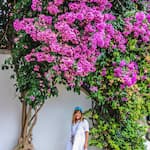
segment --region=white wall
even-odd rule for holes
[[[17,102],[17,100],[15,96],[15,89],[13,86],[13,82],[10,78],[11,73],[8,69],[8,71],[2,71],[0,68],[0,150],[12,150],[12,147],[16,144],[19,130],[20,128],[19,124],[20,120],[20,111],[19,102]],[[3,62],[6,56],[7,55],[0,55],[0,65]]]
[[[75,106],[80,105],[84,110],[88,109],[91,105],[91,101],[87,99],[85,95],[81,93],[81,95],[78,95],[70,91],[70,92],[66,91],[64,87],[63,86],[59,86],[59,97],[53,98],[49,100],[48,99],[39,114],[37,123],[33,131],[33,142],[35,146],[35,150],[65,150],[65,147],[69,133],[70,126],[72,114],[72,112]],[[17,143],[18,138],[20,131],[20,127],[21,111],[20,104],[18,100],[15,92],[14,81],[10,79],[10,76],[12,72],[10,70],[6,71],[7,70],[3,71],[0,68],[0,150],[13,150],[13,148]],[[2,64],[5,59],[9,55],[2,55],[1,53],[0,58],[0,64]],[[94,150],[94,147],[89,149]]]

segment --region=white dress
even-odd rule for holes
[[[82,121],[78,121],[77,123],[72,125],[71,128],[71,132],[69,140],[67,145],[67,149],[65,150],[86,150],[84,149],[85,139],[85,132],[88,131],[89,133],[89,124],[87,120],[85,119]],[[73,135],[74,139],[73,137],[73,144],[71,138]]]

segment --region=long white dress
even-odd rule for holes
[[[82,121],[78,121],[77,123],[73,124],[72,123],[71,130],[71,134],[67,145],[67,149],[65,150],[86,150],[84,149],[85,139],[85,132],[88,131],[89,133],[89,124],[87,120],[85,119]],[[73,139],[73,143],[72,141],[72,137],[71,139],[72,135],[74,137]]]

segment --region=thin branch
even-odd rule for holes
[[[125,9],[126,9],[122,4],[120,1],[121,0],[117,0],[121,7]]]
[[[40,110],[44,104],[43,102],[36,111],[35,109],[35,112],[33,116],[31,118],[29,122],[30,125],[32,121],[36,115]]]
[[[22,102],[22,128],[21,132],[22,130],[21,136],[23,136],[23,129],[25,126],[25,121],[27,116],[26,115],[26,106],[25,102]]]
[[[22,120],[21,121],[22,125],[22,129],[21,132],[22,130],[21,136],[23,136],[24,126],[25,128],[25,122],[27,118],[27,107],[25,101],[20,102],[22,103]],[[26,91],[22,92],[21,93],[21,98],[23,99],[25,97],[26,93]]]
[[[32,109],[32,107],[30,105],[29,108],[27,116],[25,122],[23,133],[23,137],[25,138],[27,130],[28,125],[28,121],[30,117]]]
[[[32,133],[33,127],[34,127],[37,121],[37,113],[36,113],[32,124],[30,128],[28,133],[28,137],[30,137],[31,139]]]
[[[9,20],[7,24],[6,23],[5,31],[4,29],[2,36],[1,34],[0,42],[0,44],[5,37],[6,42],[7,41],[8,41],[7,35],[9,23]]]

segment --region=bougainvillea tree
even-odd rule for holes
[[[135,149],[137,150],[146,149],[144,145],[145,128],[140,124],[139,125],[139,120],[145,116],[150,113],[150,106],[149,95],[150,91],[149,87],[150,81],[150,70],[149,51],[150,49],[149,45],[150,41],[150,26],[149,13],[145,12],[141,10],[140,11],[135,9],[140,5],[141,9],[143,9],[141,4],[136,1],[138,3],[130,3],[126,8],[133,8],[126,11],[122,10],[123,14],[121,14],[121,9],[119,9],[120,13],[112,24],[121,31],[123,36],[126,40],[126,47],[123,53],[117,48],[111,49],[112,48],[105,49],[101,49],[101,54],[97,61],[96,66],[96,72],[92,73],[85,78],[84,86],[88,91],[90,98],[94,100],[93,107],[89,113],[89,117],[93,120],[94,127],[91,129],[92,139],[90,142],[91,145],[95,145],[99,148],[120,150]],[[112,8],[114,13],[116,14],[116,9]],[[128,1],[122,3],[129,4]]]
[[[54,96],[58,95],[57,87],[57,83],[66,85],[66,89],[74,89],[75,92],[80,92],[81,86],[87,91],[94,105],[89,113],[93,123],[93,127],[91,131],[92,138],[90,144],[100,148],[121,150],[124,149],[134,149],[139,150],[144,148],[142,138],[144,130],[135,122],[148,112],[149,104],[148,100],[149,82],[149,53],[148,49],[150,38],[149,22],[150,22],[149,14],[147,14],[143,11],[138,12],[135,10],[128,13],[115,16],[117,7],[114,9],[115,1],[101,0],[53,0],[49,1],[35,0],[27,0],[23,1],[19,1],[15,4],[13,13],[14,21],[13,25],[16,33],[15,43],[12,52],[12,63],[16,77],[16,86],[20,93],[20,100],[22,104],[22,132],[15,150],[33,150],[32,139],[32,130],[36,122],[38,112],[41,108],[48,97]],[[131,1],[132,7],[136,7],[138,2]],[[118,1],[123,11],[125,7]]]

